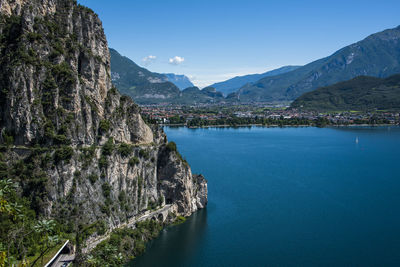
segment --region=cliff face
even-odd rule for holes
[[[37,143],[44,139],[48,139],[43,125],[47,124],[57,130],[62,126],[66,126],[64,135],[75,145],[91,144],[97,141],[97,130],[101,120],[112,120],[115,111],[122,105],[118,94],[111,94],[110,57],[106,40],[101,23],[96,14],[85,8],[78,6],[72,1],[28,1],[2,2],[2,26],[0,30],[3,36],[2,45],[1,74],[2,98],[7,99],[1,103],[2,124],[15,135],[15,144],[22,145]],[[113,128],[111,135],[117,141],[151,143],[153,138],[151,131],[137,114],[139,109],[128,101],[123,110],[132,113],[132,117],[124,116]],[[65,125],[67,117],[71,120],[71,124]]]
[[[18,161],[33,163],[31,173],[43,172],[42,187],[32,189],[32,182],[27,178],[17,178],[21,194],[32,199],[34,208],[40,215],[63,220],[72,224],[92,224],[100,221],[110,228],[116,228],[147,209],[156,209],[168,204],[172,213],[186,216],[207,205],[207,184],[202,176],[192,175],[190,168],[173,147],[168,144],[165,134],[156,126],[147,124],[139,114],[140,109],[130,98],[120,95],[111,83],[110,64],[110,55],[101,22],[95,13],[71,0],[0,0],[0,90],[0,143],[9,145],[6,154],[8,164]]]

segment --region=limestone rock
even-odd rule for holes
[[[168,141],[162,129],[155,125],[148,125],[140,115],[140,109],[129,97],[121,96],[111,83],[110,58],[107,41],[100,20],[95,13],[71,0],[0,0],[0,144],[5,144],[7,136],[13,136],[13,142],[6,158],[17,160],[35,161],[34,167],[46,174],[47,179],[45,191],[40,192],[38,210],[43,216],[69,219],[73,225],[88,225],[102,221],[111,229],[124,225],[128,220],[149,209],[160,208],[169,203],[177,215],[189,215],[207,204],[207,181],[201,176],[192,175],[189,165],[183,161],[178,152],[166,149]],[[20,181],[21,188],[25,188],[29,181]]]

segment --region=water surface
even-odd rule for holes
[[[207,129],[165,128],[168,138],[178,144],[179,151],[189,162],[194,173],[203,173],[208,181],[209,191],[209,204],[207,208],[191,217],[185,224],[163,230],[159,238],[150,243],[146,253],[132,262],[132,266],[340,266],[400,266],[400,177],[399,172],[400,128],[394,127],[367,128],[363,127],[333,128],[254,128],[211,128]]]

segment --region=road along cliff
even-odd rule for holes
[[[88,246],[87,240],[101,236],[110,231],[125,225],[131,220],[148,210],[162,209],[168,204],[169,217],[161,220],[169,223],[179,216],[187,216],[207,205],[207,183],[202,175],[192,175],[190,167],[159,127],[145,122],[140,114],[140,109],[129,97],[121,95],[111,83],[110,58],[107,41],[99,18],[93,11],[70,0],[0,0],[0,128],[1,160],[7,170],[0,179],[11,179],[17,186],[17,194],[27,200],[36,217],[55,220],[64,234],[77,236],[78,253]]]

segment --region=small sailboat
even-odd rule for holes
[[[359,142],[358,136],[357,135],[355,142],[357,145]]]

